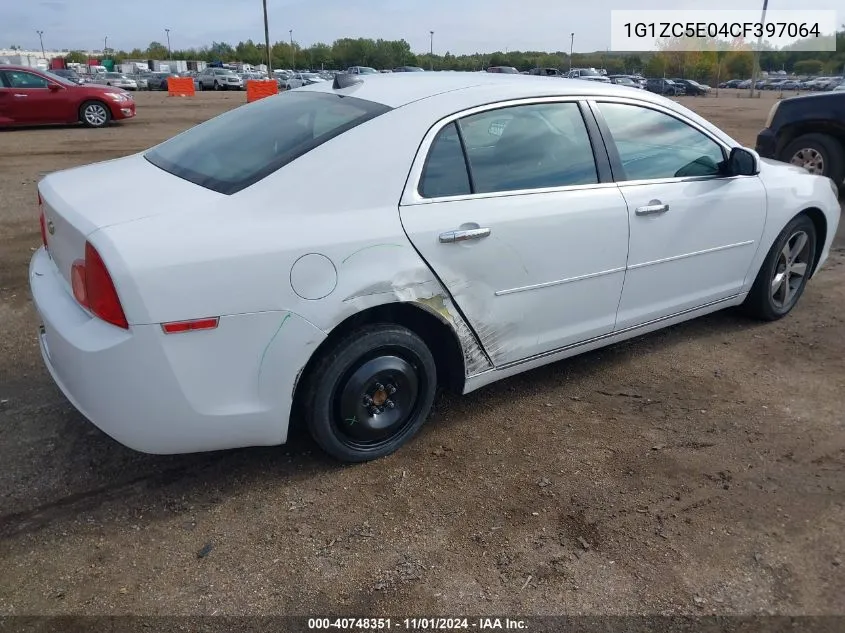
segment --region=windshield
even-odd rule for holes
[[[582,76],[601,76],[600,73],[592,69],[583,69],[579,71]]]
[[[370,67],[359,67],[359,73],[362,74],[376,74],[379,72],[375,69]]]
[[[144,156],[150,163],[178,177],[223,194],[233,194],[259,181],[280,168],[335,137],[390,110],[388,106],[352,97],[324,93],[292,91],[256,101],[207,121],[151,149]]]
[[[64,77],[55,73],[49,71],[45,71],[45,74],[52,80],[63,85],[72,86],[78,85],[75,82],[71,81]],[[72,73],[72,71],[66,71],[64,72]],[[74,72],[74,74],[70,76],[76,76]]]

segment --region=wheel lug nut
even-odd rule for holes
[[[375,406],[371,406],[369,409],[369,413],[372,415],[376,415],[376,414],[380,413],[379,407]]]
[[[376,390],[380,391],[384,390],[384,386],[380,383],[376,383],[375,388],[376,386]]]
[[[372,399],[369,395],[365,395],[363,398],[363,404],[367,406],[372,404]]]
[[[394,385],[390,384],[392,385],[388,385],[387,390],[388,393],[392,395],[393,394],[397,391],[397,389]]]
[[[389,409],[393,409],[395,406],[394,402],[392,400],[388,400],[385,402],[385,406]]]

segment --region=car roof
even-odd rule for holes
[[[45,72],[44,69],[30,67],[26,66],[12,65],[2,64],[0,67],[0,71],[9,70],[20,71]]]
[[[448,100],[450,93],[457,91],[478,93],[479,104],[491,102],[490,93],[496,94],[494,101],[500,101],[540,96],[611,96],[630,97],[630,89],[609,83],[589,82],[577,79],[564,79],[553,82],[542,76],[472,72],[452,72],[448,73],[425,73],[410,77],[402,73],[371,75],[347,88],[335,90],[331,81],[305,87],[300,90],[334,93],[351,96],[383,104],[393,108],[400,107],[412,102],[437,96]],[[637,95],[641,100],[649,97]],[[663,100],[653,99],[662,104]]]

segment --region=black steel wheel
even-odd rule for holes
[[[305,391],[303,412],[312,437],[330,455],[344,462],[363,462],[385,456],[397,450],[417,432],[429,415],[436,388],[436,368],[432,354],[420,337],[403,326],[384,324],[366,327],[351,333],[322,355],[310,372]]]

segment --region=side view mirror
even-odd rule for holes
[[[734,147],[731,150],[727,163],[727,170],[729,175],[736,176],[743,175],[747,176],[759,174],[759,167],[760,161],[759,156],[755,151],[741,147]]]
[[[61,88],[62,87],[57,84],[51,83],[49,83],[47,87],[52,92],[58,92]]]

